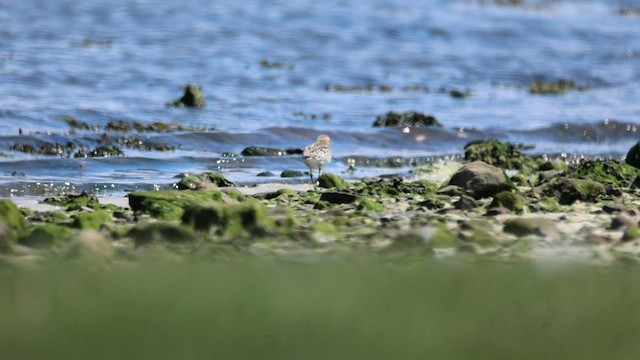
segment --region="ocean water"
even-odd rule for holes
[[[215,2],[202,0],[164,1],[128,0],[71,1],[0,0],[0,196],[41,196],[66,191],[89,190],[105,194],[172,186],[178,173],[218,171],[239,184],[308,181],[307,177],[280,179],[281,170],[307,170],[299,156],[249,157],[239,155],[245,147],[302,148],[322,133],[330,135],[335,159],[326,170],[351,179],[390,173],[408,174],[414,166],[462,156],[465,143],[490,138],[532,145],[526,152],[574,159],[584,157],[622,158],[640,136],[640,4],[630,0],[521,1],[519,5],[508,5],[509,1],[471,0],[380,1],[326,0]],[[401,112],[410,110],[433,114],[444,126],[412,129],[371,127],[376,117],[391,111]],[[192,82],[202,87],[208,104],[202,109],[175,109],[165,104],[182,96],[182,85]],[[580,88],[561,95],[530,94],[528,86],[537,80],[571,79]],[[140,124],[171,123],[171,131],[121,132],[106,130],[107,124],[120,121]],[[119,147],[124,155],[108,157],[73,157],[80,149],[87,152],[105,143]],[[19,147],[74,143],[75,148],[46,155],[17,151]],[[69,116],[91,125],[89,129],[72,129],[65,121]],[[449,95],[453,89],[472,93],[463,99]],[[127,146],[124,139],[144,142],[143,148]],[[273,177],[256,177],[262,171],[272,171]]]

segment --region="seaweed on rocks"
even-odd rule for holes
[[[411,111],[399,113],[391,111],[382,116],[377,116],[373,124],[373,127],[384,127],[407,126],[442,126],[432,115]]]
[[[204,108],[206,105],[205,97],[200,86],[191,83],[184,86],[184,95],[178,99],[168,103],[167,105],[171,107],[182,108],[186,107],[193,108]]]

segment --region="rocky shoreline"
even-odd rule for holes
[[[200,258],[222,259],[237,256],[317,256],[365,253],[391,259],[434,257],[473,257],[506,262],[531,259],[559,259],[600,264],[637,263],[640,259],[640,142],[630,149],[625,161],[593,160],[567,164],[561,159],[525,156],[518,145],[485,140],[465,146],[465,161],[430,165],[415,168],[412,178],[392,176],[348,182],[333,174],[322,174],[316,186],[274,184],[240,188],[217,173],[183,176],[177,184],[178,190],[132,192],[125,198],[98,198],[91,194],[65,194],[44,199],[41,203],[0,200],[0,268],[43,263],[64,259],[82,259],[102,262],[129,261],[153,254],[179,259]]]

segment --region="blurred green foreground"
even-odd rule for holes
[[[96,268],[82,264],[64,263],[30,270],[0,271],[0,360],[47,359],[449,359],[633,359],[640,355],[640,269],[633,267],[600,268],[581,266],[564,266],[424,263],[410,265],[367,260],[324,260],[306,263],[251,259],[214,264],[208,263],[145,262]]]

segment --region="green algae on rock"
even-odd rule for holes
[[[68,226],[53,224],[42,224],[34,227],[27,232],[20,235],[18,239],[19,244],[34,248],[43,249],[58,249],[67,244],[73,236],[73,232]]]
[[[186,207],[214,202],[221,202],[223,198],[221,191],[209,190],[186,190],[182,191],[174,190],[161,190],[159,191],[133,192],[129,194],[129,205],[133,211],[148,214],[160,220],[180,220]]]
[[[206,105],[205,97],[202,91],[201,87],[195,84],[190,83],[184,86],[184,94],[181,98],[168,103],[166,104],[171,107],[182,108],[186,107],[197,108],[204,108]]]
[[[323,173],[318,178],[318,186],[322,188],[332,188],[341,189],[346,186],[346,182],[337,175],[329,173]]]
[[[495,195],[492,202],[490,203],[489,208],[504,208],[517,213],[522,213],[525,208],[525,202],[524,198],[520,195],[516,193],[509,191],[503,191]]]
[[[442,126],[432,115],[411,111],[399,113],[391,111],[382,116],[377,116],[373,124],[373,127],[384,127],[407,126]]]
[[[92,211],[88,211],[82,212],[76,215],[73,222],[73,227],[81,229],[93,229],[98,230],[105,224],[113,221],[113,217],[109,212],[102,210],[96,210]]]
[[[595,181],[604,184],[610,184],[616,187],[629,187],[636,176],[640,175],[640,170],[628,163],[611,160],[591,160],[587,161],[582,161],[576,164],[572,164],[568,166],[563,175],[570,178],[587,179]]]
[[[605,188],[603,184],[595,181],[586,179],[564,178],[557,178],[541,186],[543,195],[555,197],[561,205],[570,205],[577,201],[596,202],[601,196],[605,194]]]
[[[521,144],[505,143],[495,140],[482,140],[469,143],[464,147],[465,153],[465,160],[470,162],[477,161],[482,161],[488,164],[506,169],[513,169],[530,171],[538,168],[538,164],[535,159],[524,155],[520,151],[525,147]]]
[[[21,231],[25,229],[27,224],[22,213],[18,208],[10,199],[4,199],[0,201],[0,221],[4,223],[8,226],[10,230],[17,232]]]

